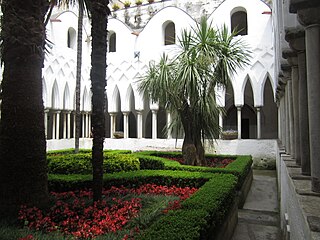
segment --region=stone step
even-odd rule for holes
[[[238,212],[238,222],[241,223],[247,223],[263,225],[270,226],[274,226],[278,227],[280,224],[279,215],[277,212],[265,211],[257,210],[243,209],[239,209]]]

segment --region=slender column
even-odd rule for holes
[[[128,138],[129,136],[129,112],[123,112],[124,129],[124,138]]]
[[[53,112],[52,117],[52,139],[56,139],[56,112]]]
[[[257,115],[257,139],[261,139],[261,110],[260,112],[261,108],[262,107],[256,107]]]
[[[171,114],[170,112],[167,112],[167,130],[168,128],[169,129],[169,125],[170,127],[172,121]],[[167,139],[172,139],[172,133],[171,129],[169,130],[168,130],[167,137]]]
[[[81,115],[82,117],[82,138],[85,138],[85,115],[84,111]]]
[[[292,81],[290,78],[287,83],[288,89],[288,96],[289,114],[288,118],[289,122],[289,127],[290,149],[290,153],[293,158],[295,155],[295,150],[294,145],[295,147],[294,138],[294,124],[293,107],[292,90]],[[293,72],[293,67],[292,70]]]
[[[89,121],[90,115],[87,111],[86,116],[86,137],[88,138],[90,135],[90,130]]]
[[[66,139],[67,137],[67,113],[65,113],[67,112],[63,113],[63,139]]]
[[[320,24],[314,24],[306,27],[306,40],[307,62],[308,97],[309,119],[310,149],[311,165],[312,187],[312,191],[320,192],[320,158],[319,160],[320,152],[320,103],[319,99],[320,85],[320,69],[319,65],[320,61]]]
[[[157,139],[157,110],[152,110],[152,139]]]
[[[237,127],[238,135],[238,139],[241,139],[241,110],[242,106],[237,106],[237,121],[238,129]]]
[[[91,115],[92,114],[88,113],[88,137],[91,138]]]
[[[142,138],[142,131],[143,127],[141,126],[143,126],[142,117],[142,111],[137,111],[137,137],[138,139]]]
[[[223,128],[223,119],[222,110],[220,110],[219,113],[219,126],[222,132]],[[222,137],[220,132],[219,138],[221,139]]]
[[[67,139],[71,138],[71,133],[70,129],[71,123],[71,113],[69,110],[66,114],[67,120],[67,124],[66,128],[67,130],[66,137]]]
[[[59,132],[60,134],[60,111],[57,111],[56,114],[56,138],[54,139],[60,139]]]
[[[76,126],[76,113],[74,110],[73,115],[73,138],[75,138]]]
[[[304,175],[311,175],[310,162],[310,148],[309,135],[308,102],[307,86],[306,71],[306,56],[305,51],[298,52],[299,75],[299,112],[300,144],[301,166],[301,173]]]
[[[280,100],[281,117],[281,140],[282,146],[285,146],[285,137],[286,129],[285,120],[286,116],[285,115],[285,96],[282,96]]]
[[[285,134],[286,142],[286,153],[291,155],[292,151],[290,139],[290,131],[289,124],[290,126],[289,111],[289,98],[288,85],[286,85],[285,92],[285,110],[286,122],[285,120],[286,128],[286,136]]]
[[[116,125],[115,127],[116,121],[116,113],[109,113],[110,115],[110,134],[111,138],[115,138],[114,135],[115,129]]]
[[[47,109],[45,109],[44,112],[44,120],[45,134],[46,139],[47,138],[48,126],[48,114],[49,110]]]

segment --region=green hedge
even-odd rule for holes
[[[103,178],[104,182],[104,187],[109,188],[113,186],[125,186],[134,187],[142,185],[147,183],[151,183],[170,186],[173,185],[180,187],[188,186],[197,187],[201,186],[212,177],[213,174],[209,173],[194,172],[176,171],[167,171],[139,170],[141,171],[123,172],[116,173],[110,174],[105,174]],[[67,175],[61,174],[48,174],[48,185],[50,191],[55,191],[59,192],[73,190],[78,189],[91,188],[92,180],[92,175],[74,174]]]
[[[80,153],[78,154],[72,154],[52,155],[47,157],[48,163],[48,169],[49,173],[58,174],[88,174],[92,173],[91,153]],[[124,171],[132,171],[140,169],[140,163],[137,157],[133,155],[129,154],[119,154],[116,152],[104,152],[104,160],[103,164],[104,172],[108,173]]]
[[[174,185],[182,187],[187,186],[200,188],[199,190],[181,204],[181,209],[174,211],[170,211],[161,217],[139,235],[136,239],[148,240],[155,239],[159,240],[170,239],[170,240],[181,239],[189,240],[194,239],[208,239],[213,227],[219,228],[219,225],[224,218],[231,207],[235,199],[235,190],[237,178],[230,174],[215,174],[203,172],[173,171],[165,170],[161,171],[143,170],[139,171],[104,174],[104,186],[107,188],[114,186],[122,186],[135,187],[147,183],[152,183],[164,185]],[[92,175],[57,175],[49,174],[49,189],[56,191],[65,191],[91,187]]]
[[[75,154],[74,152],[75,150],[71,148],[71,149],[56,150],[52,150],[47,152],[47,156],[65,155],[66,154]],[[104,150],[104,153],[115,153],[128,154],[132,152],[129,150]],[[90,149],[79,149],[79,153],[91,153],[92,150]]]
[[[208,154],[205,156],[210,157],[231,158],[236,160],[226,166],[226,168],[218,168],[195,166],[181,165],[179,162],[166,159],[163,157],[169,157],[182,156],[181,152],[172,152],[150,151],[140,151],[142,152],[133,153],[138,156],[139,160],[144,159],[148,159],[148,161],[156,160],[158,161],[162,161],[164,167],[158,169],[186,171],[197,172],[223,173],[232,174],[238,177],[238,187],[242,187],[241,186],[244,180],[251,168],[253,162],[251,155],[218,155]],[[151,162],[148,166],[152,166]],[[153,169],[151,168],[144,168],[147,169]]]
[[[150,240],[154,239],[161,240],[167,239],[174,240],[183,239],[187,240],[196,239],[207,239],[211,237],[209,231],[212,227],[219,227],[233,203],[235,198],[235,192],[236,180],[235,176],[228,174],[213,174],[213,177],[208,181],[193,195],[182,203],[182,208],[177,211],[171,211],[166,215],[163,216],[142,233],[142,235],[136,239]]]

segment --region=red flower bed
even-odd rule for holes
[[[229,164],[234,161],[234,159],[228,158],[210,157],[206,157],[206,166],[209,167],[220,168],[224,168]],[[184,160],[181,155],[181,158],[180,156],[174,157],[165,156],[164,158],[171,160],[176,161],[183,165],[184,164]]]
[[[175,195],[180,199],[170,203],[168,207],[164,212],[179,208],[181,201],[187,198],[197,190],[196,188],[184,188],[161,186],[153,184],[145,184],[136,189],[130,189],[123,187],[119,188],[115,187],[103,191],[104,199],[92,204],[92,191],[85,191],[58,193],[51,193],[55,200],[55,204],[46,212],[42,211],[36,207],[30,208],[22,206],[19,212],[19,220],[27,227],[38,231],[49,232],[58,231],[66,235],[71,235],[78,239],[88,239],[111,232],[115,232],[123,229],[130,220],[138,215],[140,209],[142,208],[141,199],[137,197],[133,197],[129,200],[122,200],[121,197],[130,194],[141,195],[139,194],[166,195]],[[33,239],[33,235],[27,235],[24,239]],[[128,238],[127,234],[124,239]]]

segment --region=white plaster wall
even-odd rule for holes
[[[270,78],[273,89],[276,87],[276,81],[274,77],[274,64],[272,24],[271,9],[266,4],[261,1],[251,0],[240,0],[236,1],[232,0],[226,0],[211,14],[210,18],[215,26],[219,28],[224,24],[230,29],[231,23],[231,13],[233,13],[235,9],[245,9],[247,13],[248,27],[248,35],[244,36],[238,36],[237,38],[244,41],[252,52],[252,57],[250,65],[241,70],[238,71],[233,78],[232,84],[234,89],[235,105],[241,107],[244,103],[244,92],[246,81],[250,80],[253,90],[254,102],[254,106],[262,106],[263,102],[264,84],[268,76]]]
[[[276,140],[217,140],[217,141],[213,149],[207,145],[206,148],[207,148],[206,153],[212,153],[228,155],[252,155],[253,159],[276,159]],[[174,140],[176,139],[144,139],[146,138],[138,139],[131,138],[125,139],[111,139],[107,138],[109,139],[105,139],[104,145],[104,149],[122,149],[135,151],[142,150],[164,150],[168,151],[173,150],[181,150],[183,141],[182,139]],[[63,149],[70,148],[74,148],[74,139],[64,139],[62,140],[47,140],[47,150]],[[92,139],[81,139],[80,144],[80,148],[91,148],[92,144]]]

